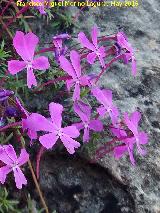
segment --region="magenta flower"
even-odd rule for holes
[[[97,27],[94,26],[92,29],[91,33],[92,43],[91,43],[83,32],[81,32],[78,34],[78,38],[79,42],[83,45],[82,46],[87,48],[92,51],[92,52],[87,55],[87,61],[91,64],[93,64],[96,58],[98,57],[99,60],[102,67],[106,66],[105,65],[103,57],[104,58],[106,56],[105,52],[105,48],[103,46],[99,47],[98,44],[98,38],[97,40],[98,35],[98,31]]]
[[[40,137],[39,136],[39,140],[42,145],[48,149],[52,148],[55,144],[58,139],[60,138],[69,153],[72,154],[75,152],[75,148],[76,148],[80,147],[80,143],[74,140],[73,138],[77,138],[79,136],[79,132],[75,126],[69,126],[62,128],[61,126],[62,120],[62,116],[63,106],[59,104],[53,102],[49,104],[49,109],[51,117],[51,121],[50,121],[43,116],[37,113],[32,113],[27,119],[25,123],[26,127],[31,130],[34,131],[41,131],[50,132]]]
[[[26,119],[28,118],[30,114],[22,105],[19,99],[16,97],[16,102],[17,106],[21,112],[23,118],[22,119],[22,124],[23,132],[26,128],[27,130],[25,123]],[[28,129],[27,134],[31,140],[31,144],[33,139],[37,139],[37,132],[35,131],[31,131],[33,130]]]
[[[74,105],[74,111],[78,114],[82,121],[82,122],[72,124],[76,126],[78,130],[84,129],[83,140],[83,142],[89,142],[89,133],[90,129],[95,131],[98,132],[102,131],[103,129],[103,125],[101,121],[97,119],[92,119],[91,121],[91,110],[90,106],[87,105],[81,101],[77,102],[75,102]]]
[[[132,132],[133,134],[137,145],[138,151],[141,155],[143,155],[146,153],[143,149],[142,151],[140,144],[146,144],[148,142],[148,138],[146,133],[144,132],[138,132],[138,124],[141,118],[141,116],[140,112],[136,111],[131,114],[130,119],[127,113],[124,114],[124,121],[127,126]]]
[[[78,53],[79,52],[73,51],[70,52],[70,56],[71,64],[64,56],[60,56],[60,58],[59,59],[61,68],[69,74],[72,78],[72,79],[66,81],[68,90],[69,90],[74,84],[75,86],[73,97],[73,101],[81,99],[80,98],[80,85],[83,86],[89,85],[89,83],[87,77],[87,76],[81,74],[80,57]]]
[[[14,75],[26,68],[27,70],[27,84],[30,89],[32,85],[37,86],[37,82],[35,76],[33,72],[33,69],[44,70],[48,69],[50,65],[49,64],[48,60],[45,56],[41,56],[37,58],[34,58],[34,55],[35,49],[39,41],[38,37],[34,34],[30,32],[25,35],[24,34],[23,32],[17,31],[15,36],[13,40],[13,44],[17,52],[21,57],[24,60],[22,61],[16,60],[12,60],[8,62],[8,69],[11,74]]]
[[[67,47],[64,45],[63,44],[63,40],[71,38],[71,36],[66,33],[62,34],[61,34],[53,37],[53,43],[55,47],[54,51],[55,55],[55,59],[59,65],[59,58],[61,55],[65,55],[66,51],[67,51]]]
[[[97,108],[97,111],[102,117],[105,116],[106,113],[108,113],[111,118],[113,124],[115,125],[118,121],[119,111],[118,113],[118,108],[113,105],[112,100],[112,92],[113,91],[104,89],[102,90],[97,87],[95,88],[93,88],[92,91],[93,94],[96,98],[103,106],[99,106],[101,107]]]
[[[23,184],[26,185],[27,183],[27,181],[23,173],[20,168],[20,166],[24,164],[28,161],[29,157],[29,156],[25,149],[22,149],[19,157],[17,158],[16,154],[12,145],[2,145],[4,146],[0,146],[0,160],[7,165],[0,168],[0,181],[3,185],[6,179],[7,174],[13,171],[16,184],[16,187],[19,189],[21,189]]]
[[[119,32],[117,35],[117,40],[118,46],[119,44],[121,48],[126,50],[128,52],[125,52],[124,59],[124,60],[126,64],[131,60],[132,64],[132,73],[135,77],[137,71],[136,68],[136,61],[133,50],[132,46],[130,45],[127,39],[127,38],[123,32]]]
[[[120,159],[124,154],[128,152],[130,160],[133,165],[135,165],[135,160],[133,156],[133,150],[135,141],[134,137],[129,138],[129,136],[127,139],[127,133],[123,130],[118,129],[114,128],[111,128],[112,133],[118,138],[122,138],[122,140],[124,143],[124,145],[120,145],[114,148],[114,156],[116,159]]]
[[[133,136],[134,137],[127,135],[127,134],[125,130],[123,130],[116,128],[112,127],[114,128],[111,128],[112,133],[118,138],[125,143],[122,145],[120,145],[114,148],[114,155],[116,159],[117,159],[121,158],[124,154],[128,152],[129,154],[130,160],[133,165],[135,165],[135,160],[133,154],[134,150],[134,146],[136,142],[136,138]],[[142,145],[146,144],[148,140],[147,135],[146,133],[142,132],[140,132],[138,138],[139,136],[139,144],[143,144]]]

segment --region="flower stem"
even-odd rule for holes
[[[15,123],[11,123],[5,126],[0,128],[0,132],[6,131],[7,129],[13,127],[18,126],[22,124],[22,122],[13,122]]]
[[[40,197],[41,202],[44,208],[46,213],[49,213],[49,211],[43,196],[41,191],[40,187],[36,178],[36,176],[34,172],[32,164],[30,160],[28,160],[29,169],[30,169],[32,176],[34,182],[37,190]],[[23,148],[25,148],[25,141],[19,130],[17,130],[18,135],[20,136],[20,140]]]

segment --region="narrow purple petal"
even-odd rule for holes
[[[62,118],[63,106],[57,103],[52,102],[52,103],[49,104],[49,109],[52,121],[58,128],[61,128]]]
[[[87,55],[87,59],[88,63],[93,64],[94,63],[97,56],[98,55],[94,52],[92,52]]]
[[[75,138],[79,137],[80,134],[77,128],[75,127],[77,126],[66,126],[68,127],[64,127],[62,130],[64,134],[69,136],[70,137]]]
[[[89,142],[89,128],[84,128],[83,141],[84,142]]]
[[[12,170],[10,166],[4,166],[0,168],[0,181],[3,185],[6,179],[7,174],[11,172]]]
[[[21,71],[26,67],[26,63],[24,61],[14,60],[10,60],[12,61],[8,61],[8,71],[13,75],[14,75]]]
[[[73,50],[70,52],[70,56],[71,62],[73,66],[77,77],[79,78],[81,75],[81,70],[80,59],[80,55],[78,54],[79,53]]]
[[[92,41],[95,47],[97,48],[98,44],[97,38],[98,36],[98,30],[96,26],[95,25],[92,29],[91,33]]]
[[[101,121],[99,120],[94,119],[96,120],[91,120],[89,124],[89,128],[95,131],[99,132],[103,130],[103,125]]]
[[[75,150],[75,149],[80,147],[80,143],[74,140],[68,136],[67,135],[63,135],[61,136],[60,137],[60,138],[67,150],[70,154],[74,154]]]
[[[17,156],[15,151],[12,145],[4,145],[3,147],[6,153],[10,159],[14,162],[18,161],[17,160]]]
[[[27,71],[27,84],[28,88],[31,88],[32,85],[37,86],[37,82],[33,71],[33,68],[28,68]]]
[[[26,185],[27,183],[27,181],[23,173],[19,167],[18,166],[14,168],[13,167],[14,177],[15,177],[16,187],[19,189],[21,189],[23,184]]]
[[[47,57],[43,56],[41,56],[39,57],[34,59],[32,65],[33,65],[33,69],[44,70],[48,69],[50,66],[49,62]]]
[[[66,73],[67,71],[68,75],[72,76],[72,78],[75,78],[76,76],[76,74],[70,62],[62,55],[59,57],[60,65],[60,66]]]
[[[21,149],[21,151],[20,155],[18,159],[18,165],[20,166],[26,163],[29,159],[29,154],[27,153],[25,149]]]
[[[73,96],[73,100],[75,101],[80,99],[80,86],[78,82],[77,84],[76,82],[74,91]]]
[[[46,134],[42,136],[40,136],[39,140],[42,145],[43,146],[48,149],[52,148],[55,144],[58,139],[58,135],[57,137],[54,133],[48,133],[50,134]]]
[[[24,128],[27,128],[33,131],[43,131],[52,132],[53,130],[53,124],[49,121],[43,116],[37,113],[33,113],[26,119],[24,119]]]
[[[78,38],[79,42],[83,45],[82,46],[87,48],[93,51],[95,51],[95,48],[93,44],[91,43],[83,32],[81,32],[78,34]]]

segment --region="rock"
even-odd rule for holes
[[[90,32],[91,27],[96,23],[99,28],[102,35],[107,35],[115,33],[120,29],[124,31],[128,37],[130,42],[135,49],[138,73],[136,78],[132,77],[130,65],[125,65],[118,63],[111,67],[102,78],[99,85],[112,89],[115,102],[119,107],[122,113],[127,112],[131,113],[137,108],[142,114],[141,129],[147,132],[149,136],[149,143],[146,148],[148,154],[144,157],[139,156],[137,152],[135,153],[136,159],[136,165],[134,168],[130,163],[128,157],[124,157],[118,161],[114,159],[112,155],[106,156],[98,162],[103,167],[108,169],[111,174],[124,184],[126,184],[127,189],[134,199],[135,205],[135,212],[143,213],[146,212],[158,213],[160,209],[160,145],[160,95],[160,39],[159,35],[160,29],[160,15],[159,11],[160,3],[155,0],[147,0],[144,2],[139,2],[139,6],[136,8],[111,8],[107,7],[97,8],[89,8],[89,12],[85,11],[79,18],[79,28],[74,30],[75,34],[80,31]],[[70,10],[73,14],[76,11]],[[96,71],[99,67],[98,65]],[[108,140],[104,138],[103,140]]]
[[[68,155],[53,155],[47,153],[43,158],[41,165],[40,182],[41,188],[44,192],[44,195],[48,203],[51,212],[54,210],[59,213],[72,213],[70,212],[79,213],[120,213],[122,212],[127,213],[134,213],[135,211],[134,201],[132,197],[127,191],[125,185],[121,184],[114,180],[112,176],[108,175],[107,170],[102,167],[91,164],[87,161],[76,156],[72,157]]]

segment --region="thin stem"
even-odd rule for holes
[[[39,194],[42,204],[46,212],[47,213],[49,213],[49,211],[45,201],[42,194],[40,187],[36,178],[36,176],[33,169],[32,164],[30,160],[28,160],[29,169],[30,169],[32,176],[33,179],[37,190]],[[20,138],[21,142],[23,148],[25,148],[25,141],[19,130],[17,132],[19,136],[20,134]]]
[[[114,58],[108,63],[107,63],[98,76],[95,82],[95,85],[97,83],[101,76],[102,74],[103,76],[103,74],[107,68],[111,66],[114,62],[124,57],[122,56],[125,54],[120,54],[122,55],[119,55]]]
[[[13,0],[10,0],[4,8],[1,13],[0,16],[3,16],[4,13],[9,6]]]
[[[12,33],[10,31],[6,25],[3,21],[0,15],[0,22],[2,23],[2,27],[6,30],[11,39],[13,39]]]
[[[11,123],[5,126],[0,128],[0,132],[4,132],[5,131],[9,128],[17,126],[21,126],[22,122],[20,121],[21,122],[17,122]]]

